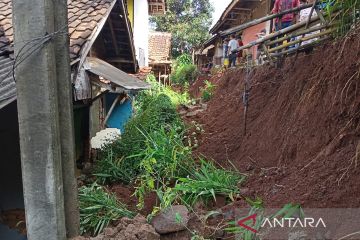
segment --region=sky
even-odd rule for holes
[[[211,0],[209,1],[213,4],[214,10],[215,8],[213,15],[213,21],[212,26],[216,23],[225,9],[230,3],[233,0]]]

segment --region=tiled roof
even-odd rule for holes
[[[13,61],[10,57],[6,56],[0,56],[0,109],[13,101],[16,97],[16,90],[15,81],[13,80],[12,69],[13,65]]]
[[[70,57],[75,60],[80,54],[82,48],[96,30],[98,25],[103,18],[106,17],[114,0],[68,0],[68,17],[69,25],[70,47]],[[12,14],[12,0],[0,0],[0,109],[5,106],[16,98],[16,88],[12,73],[13,63],[13,37]]]
[[[162,63],[166,63],[169,62],[170,58],[171,44],[171,35],[170,33],[162,32],[150,32],[149,39],[149,56],[150,64]]]
[[[70,53],[72,58],[79,56],[80,51],[84,44],[96,29],[97,25],[106,15],[112,2],[116,0],[68,0],[68,16],[69,24],[70,46]],[[5,36],[0,38],[0,50],[7,45],[12,44],[13,40],[12,13],[12,0],[0,0],[0,30],[1,28],[5,31]]]

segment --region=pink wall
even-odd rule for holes
[[[245,45],[259,38],[255,35],[260,32],[262,31],[260,30],[266,29],[267,31],[266,26],[267,26],[266,22],[265,22],[246,29],[243,32],[242,37],[244,45]],[[257,46],[250,48],[251,53],[253,54],[253,57],[255,60],[257,51]]]

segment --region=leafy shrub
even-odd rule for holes
[[[171,75],[171,79],[173,83],[183,85],[187,83],[191,83],[195,81],[198,74],[198,71],[196,66],[192,64],[188,64],[190,65],[184,65],[177,68],[175,72]]]
[[[216,87],[217,86],[213,84],[209,81],[205,80],[205,87],[201,88],[201,94],[202,98],[205,102],[210,100],[212,97],[214,93]]]
[[[134,217],[134,213],[126,209],[125,205],[124,205],[117,200],[115,195],[107,192],[104,188],[96,184],[89,186],[84,186],[79,189],[80,215],[80,219],[81,233],[90,233],[93,235],[97,235],[103,231],[111,222],[119,219],[123,217],[127,217],[131,218]]]
[[[192,57],[188,54],[184,54],[180,56],[174,61],[172,72],[173,70],[173,72],[170,77],[172,82],[176,84],[184,85],[187,83],[192,83],[196,78],[198,74],[197,68],[192,62]]]
[[[183,54],[179,56],[176,60],[176,62],[178,66],[188,65],[192,64],[192,59],[191,55],[187,54]]]

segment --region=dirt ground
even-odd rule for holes
[[[205,131],[196,154],[202,154],[225,166],[235,165],[238,170],[251,175],[246,187],[252,190],[252,195],[261,197],[267,206],[280,207],[289,202],[300,203],[304,207],[360,207],[360,199],[358,195],[360,189],[360,41],[360,31],[336,42],[330,42],[317,48],[309,54],[302,53],[286,59],[280,69],[268,65],[256,68],[251,74],[250,104],[247,115],[247,132],[244,134],[244,107],[242,101],[244,76],[244,70],[230,70],[222,77],[214,77],[210,79],[217,84],[216,93],[208,104],[208,110],[193,119],[203,125]],[[198,96],[196,89],[201,86],[204,79],[200,79],[189,89],[193,95]]]

